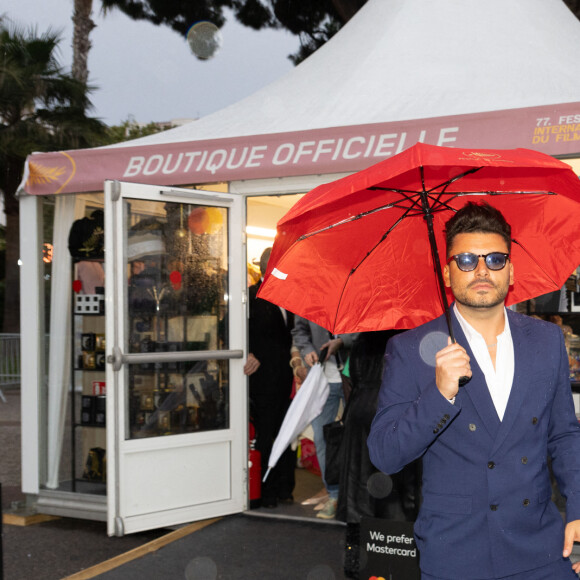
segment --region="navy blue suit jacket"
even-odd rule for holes
[[[456,339],[468,352],[473,375],[468,384],[460,389],[454,405],[445,399],[435,385],[434,351],[424,361],[421,355],[434,332],[447,332],[444,316],[391,339],[387,347],[384,376],[377,411],[368,441],[371,460],[384,473],[395,473],[416,458],[423,457],[422,505],[414,528],[422,570],[435,576],[459,580],[497,578],[537,568],[563,557],[563,521],[557,508],[551,500],[551,486],[547,460],[549,455],[562,494],[567,498],[567,520],[580,519],[580,428],[575,415],[570,385],[568,360],[561,331],[557,326],[507,310],[515,354],[514,381],[503,421],[498,416],[482,373],[453,312],[452,317]]]

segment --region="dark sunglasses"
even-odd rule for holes
[[[484,258],[486,266],[489,270],[497,271],[504,268],[509,257],[509,253],[493,252],[483,255],[478,255],[466,252],[454,255],[449,258],[447,262],[448,264],[454,259],[460,271],[469,272],[475,270],[478,264],[480,257]]]

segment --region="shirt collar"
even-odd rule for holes
[[[473,340],[484,340],[482,335],[472,327],[460,313],[457,307],[456,302],[453,305],[454,312],[461,327],[466,337],[467,341],[471,344]],[[497,337],[498,341],[505,337],[511,337],[511,334],[508,317],[506,308],[504,306],[504,314],[505,326],[503,331]]]

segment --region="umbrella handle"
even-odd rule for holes
[[[449,307],[447,304],[446,296],[444,302],[446,307],[445,312],[450,337],[453,344],[457,343],[457,340],[455,338],[453,330]],[[463,376],[459,376],[458,383],[459,387],[462,387],[468,383],[471,377]]]

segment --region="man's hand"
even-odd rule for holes
[[[315,350],[305,354],[303,358],[306,364],[311,367],[318,362],[318,356]]]
[[[328,346],[328,354],[326,360],[335,353],[343,346],[343,342],[341,338],[337,336],[337,338],[332,339],[322,345],[321,349]]]
[[[243,369],[244,374],[249,376],[250,375],[257,371],[260,365],[260,361],[251,353],[249,352],[247,361]]]
[[[455,397],[459,389],[459,378],[463,376],[470,378],[472,374],[469,362],[470,360],[464,348],[460,345],[456,343],[452,343],[450,336],[448,339],[448,346],[444,348],[437,353],[435,358],[436,362],[436,383],[439,390],[444,397],[448,399]]]
[[[572,552],[574,541],[580,541],[580,520],[576,520],[568,523],[565,528],[565,535],[564,542],[563,557],[565,558],[569,557]],[[580,562],[576,562],[572,567],[576,573],[580,573]]]
[[[306,379],[308,371],[306,367],[302,366],[296,368],[295,373],[296,385],[296,389],[298,390],[305,379]]]

